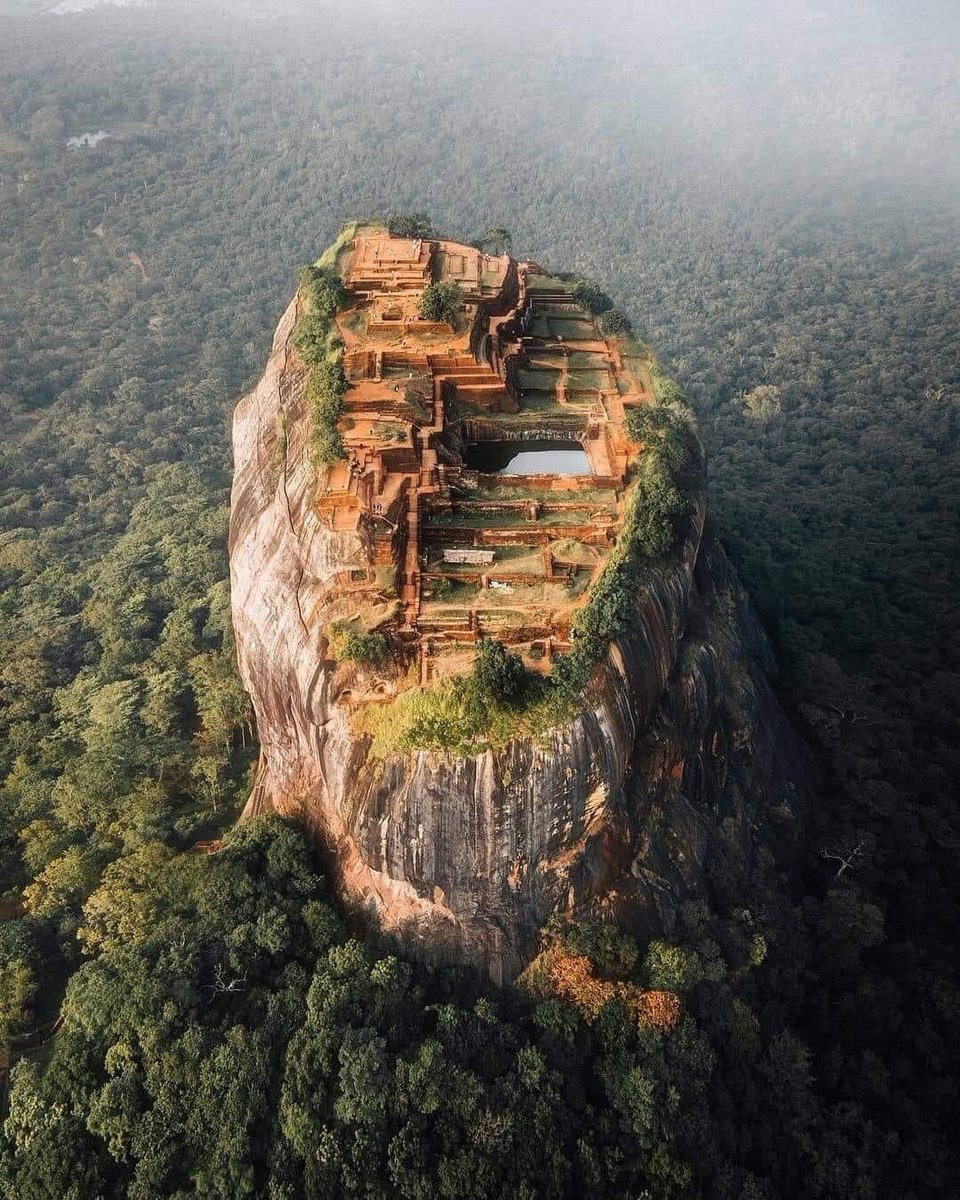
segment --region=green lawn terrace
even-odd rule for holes
[[[573,297],[574,283],[545,273],[535,264],[520,264],[518,306],[507,315],[491,317],[484,349],[487,359],[503,379],[517,407],[496,417],[498,421],[514,430],[529,427],[531,419],[541,428],[586,434],[592,425],[622,427],[626,408],[652,401],[649,355],[635,342],[603,336],[594,317]],[[627,456],[611,447],[617,470],[625,469]],[[459,415],[468,417],[480,415],[476,407],[462,406]]]
[[[520,653],[532,670],[548,670],[553,657],[569,648],[569,631],[575,609],[582,603],[614,546],[622,512],[622,490],[615,479],[590,475],[494,475],[460,469],[444,471],[445,486],[424,504],[419,568],[420,604],[417,625],[423,647],[421,675],[424,680],[455,674],[470,659],[464,657],[464,646],[484,636],[496,637]]]
[[[608,552],[568,538],[545,539],[537,545],[523,544],[479,551],[458,551],[428,543],[422,573],[421,609],[418,624],[421,641],[421,683],[465,673],[471,667],[476,640],[484,636],[497,638],[521,656],[530,670],[547,674],[554,659],[570,650],[570,628],[574,611],[600,573]]]

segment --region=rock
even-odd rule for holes
[[[308,822],[326,846],[332,880],[347,909],[419,959],[476,964],[497,980],[513,978],[536,951],[538,929],[552,912],[606,913],[643,936],[670,929],[682,901],[703,893],[707,851],[722,829],[748,863],[763,845],[788,862],[799,837],[807,768],[804,751],[786,721],[763,674],[766,641],[721,547],[702,536],[706,507],[703,487],[695,488],[682,551],[668,570],[650,573],[638,590],[637,634],[610,647],[593,706],[536,741],[521,739],[467,758],[422,749],[377,761],[368,757],[368,740],[352,731],[349,706],[335,701],[345,672],[328,658],[323,623],[316,615],[339,573],[367,564],[371,552],[362,532],[339,533],[319,520],[314,502],[315,478],[306,456],[307,418],[302,392],[303,370],[288,342],[298,312],[295,300],[282,317],[262,381],[237,405],[232,432],[235,464],[230,537],[232,600],[240,670],[256,712],[262,755],[246,814],[272,809]],[[286,460],[277,465],[278,414],[283,410]]]

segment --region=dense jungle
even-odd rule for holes
[[[939,0],[769,4],[757,0],[535,5],[417,2],[159,3],[58,15],[24,2],[0,6],[0,1037],[8,1049],[0,1130],[0,1194],[12,1200],[181,1197],[860,1197],[951,1195],[957,1180],[958,919],[960,632],[957,567],[960,370],[957,7]],[[535,1000],[462,971],[418,968],[348,930],[326,884],[318,848],[298,829],[269,816],[235,826],[256,762],[256,724],[236,673],[226,569],[231,407],[259,375],[299,265],[311,261],[350,217],[426,212],[436,229],[465,241],[508,229],[514,253],[599,281],[684,390],[708,456],[710,521],[750,593],[780,663],[774,688],[809,747],[817,780],[797,870],[785,876],[771,860],[749,871],[721,823],[709,859],[709,903],[687,905],[675,935],[645,945],[594,924],[553,931],[611,976],[678,992],[684,1014],[672,1033],[635,1027],[615,1000],[590,1019],[560,999]]]

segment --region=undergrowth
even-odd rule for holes
[[[343,398],[348,386],[343,367],[343,344],[334,321],[335,314],[346,303],[346,292],[335,267],[338,253],[354,234],[355,225],[346,225],[336,240],[316,263],[301,268],[297,275],[305,306],[290,338],[309,370],[305,387],[310,422],[309,453],[315,466],[328,466],[345,456],[344,446],[336,425],[343,412]]]
[[[358,730],[371,736],[369,753],[372,758],[383,759],[393,753],[417,749],[443,751],[462,757],[501,747],[518,737],[537,738],[574,716],[574,704],[544,679],[527,671],[526,689],[521,703],[513,704],[478,695],[470,676],[404,692],[392,704],[367,706],[358,717]]]

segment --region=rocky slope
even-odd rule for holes
[[[695,498],[681,554],[667,571],[652,574],[638,588],[639,632],[610,649],[595,706],[546,735],[466,758],[423,750],[372,761],[367,740],[354,734],[341,692],[364,688],[363,671],[331,662],[317,610],[338,572],[367,563],[363,535],[332,532],[314,512],[315,475],[306,458],[307,416],[302,394],[303,371],[288,341],[297,313],[295,300],[280,322],[264,377],[236,409],[233,432],[235,464],[230,541],[233,611],[241,673],[256,710],[262,753],[249,813],[271,807],[310,822],[329,848],[331,874],[348,909],[395,938],[414,956],[479,964],[497,980],[515,976],[535,949],[537,929],[552,911],[609,912],[639,933],[668,929],[682,901],[702,891],[707,850],[721,827],[748,861],[763,845],[789,856],[801,820],[804,756],[766,683],[764,637],[720,548],[704,535],[704,495]]]

